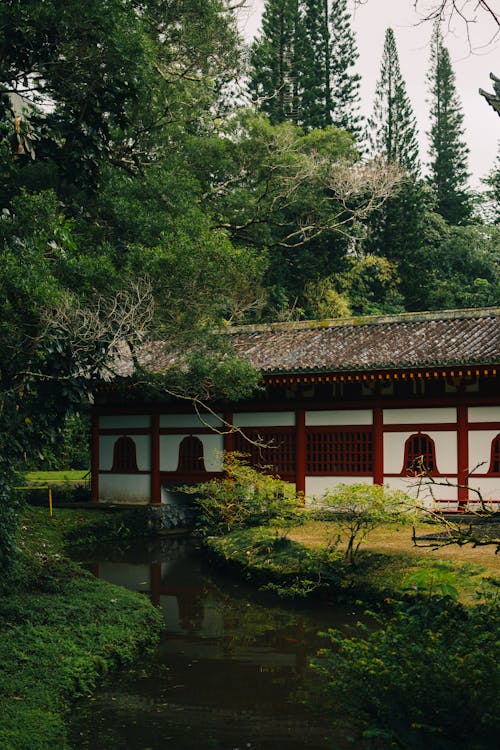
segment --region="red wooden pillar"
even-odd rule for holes
[[[223,437],[223,447],[224,453],[229,453],[234,451],[234,433],[232,429],[233,423],[233,413],[229,411],[224,413],[224,423],[223,428],[224,432]]]
[[[383,432],[383,411],[382,407],[375,407],[373,410],[373,476],[374,484],[380,485],[384,485],[384,448],[383,441],[384,437]]]
[[[158,414],[153,414],[151,418],[151,504],[161,504],[161,492],[160,469],[160,420]]]
[[[156,606],[160,606],[161,588],[161,563],[157,562],[152,562],[150,565],[150,594],[152,603]]]
[[[95,414],[92,415],[91,430],[91,500],[94,502],[98,502],[99,498],[99,417]]]
[[[468,433],[468,421],[467,406],[461,403],[457,409],[457,470],[458,496],[458,510],[465,510],[466,505],[469,498],[467,485],[469,480],[469,456]]]
[[[307,462],[307,447],[305,421],[305,411],[302,409],[296,411],[295,420],[296,418],[296,492],[305,494],[305,482]]]

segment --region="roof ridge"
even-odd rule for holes
[[[456,309],[436,311],[409,312],[393,314],[358,316],[353,316],[346,318],[330,318],[321,320],[291,321],[229,326],[222,331],[228,334],[243,332],[247,333],[271,331],[301,330],[368,325],[375,325],[391,323],[416,322],[422,322],[431,320],[470,319],[500,316],[500,306]]]

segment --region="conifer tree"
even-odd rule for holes
[[[333,124],[347,130],[355,135],[361,135],[361,118],[359,114],[360,95],[359,91],[361,76],[351,70],[359,56],[355,39],[351,26],[351,19],[346,0],[332,0],[330,16],[331,50],[330,66],[333,116],[332,115]]]
[[[492,223],[500,226],[500,148],[493,168],[483,181],[487,187],[486,195],[489,203],[489,217]]]
[[[289,119],[307,128],[322,128],[332,125],[348,130],[356,135],[360,134],[359,100],[359,86],[360,76],[352,71],[358,56],[346,0],[267,0],[262,20],[262,33],[253,45],[251,55],[250,91],[257,100],[259,108],[268,114],[273,124]]]
[[[437,210],[450,224],[464,224],[471,217],[471,203],[467,192],[468,168],[468,149],[463,136],[463,114],[461,104],[456,90],[455,79],[448,50],[444,45],[439,23],[435,23],[431,44],[431,65],[429,73],[431,127],[429,132],[430,182],[435,191],[438,203]]]
[[[303,5],[306,42],[304,47],[303,76],[303,103],[302,110],[303,124],[309,127],[323,127],[331,125],[345,129],[355,134],[359,134],[360,128],[359,105],[359,86],[360,76],[351,70],[359,56],[350,23],[350,18],[346,0],[304,0]]]
[[[267,0],[262,18],[262,33],[252,46],[250,60],[250,93],[257,99],[259,108],[268,115],[273,124],[289,120],[300,123],[301,85],[301,63],[303,55],[304,33],[300,4],[300,0]]]
[[[406,90],[406,86],[401,73],[395,38],[393,30],[388,27],[385,37],[380,76],[376,89],[372,117],[368,120],[367,139],[371,151],[375,154],[383,154],[389,161],[398,163],[411,174],[416,176],[420,171],[416,120]]]

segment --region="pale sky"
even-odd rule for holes
[[[428,161],[426,132],[428,128],[428,86],[426,78],[429,67],[429,42],[432,30],[432,23],[420,23],[414,9],[414,0],[367,0],[355,12],[352,25],[360,55],[356,68],[362,78],[361,87],[362,113],[368,116],[371,112],[374,91],[379,74],[386,27],[392,26],[395,34],[401,68],[419,128],[422,164]],[[443,24],[446,45],[449,49],[456,78],[456,85],[464,111],[466,140],[470,150],[469,165],[472,176],[471,183],[474,188],[480,186],[480,179],[488,173],[494,164],[500,140],[500,118],[478,93],[479,87],[491,92],[490,71],[500,77],[500,33],[495,40],[496,26],[480,12],[476,12],[477,20],[468,27],[471,43],[467,41],[467,27],[457,19],[452,29]],[[249,42],[259,29],[264,0],[247,0],[247,8],[241,12],[240,26],[243,35]],[[500,12],[500,0],[491,0],[492,9]],[[431,0],[420,0],[421,10],[432,4]],[[353,0],[349,0],[349,7],[353,8]]]

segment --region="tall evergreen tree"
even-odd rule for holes
[[[351,70],[358,57],[355,39],[351,28],[350,19],[346,0],[303,0],[304,22],[306,33],[306,41],[302,66],[303,82],[303,99],[302,112],[303,124],[309,127],[322,127],[333,125],[347,130],[355,134],[359,134],[360,128],[359,105],[359,88],[360,76]]]
[[[351,19],[346,0],[332,0],[330,16],[331,46],[332,51],[330,63],[333,115],[333,124],[347,130],[355,135],[361,135],[361,118],[359,114],[360,95],[359,91],[361,76],[351,71],[359,56],[355,39],[351,26]]]
[[[348,130],[356,135],[360,135],[359,96],[360,76],[352,70],[358,56],[346,0],[267,0],[262,19],[262,33],[253,45],[251,53],[250,91],[258,101],[258,107],[269,116],[273,125],[288,119],[307,128],[322,128],[332,125]]]
[[[437,211],[451,224],[464,224],[471,216],[471,203],[467,192],[468,168],[468,149],[463,136],[463,114],[461,104],[456,90],[455,79],[448,50],[444,45],[439,23],[435,23],[431,44],[431,65],[429,73],[431,127],[429,132],[430,182],[436,193],[438,204]]]
[[[393,30],[388,27],[385,37],[380,76],[376,89],[372,117],[368,120],[367,139],[371,151],[376,154],[383,154],[390,162],[397,162],[411,174],[416,176],[420,169],[416,120],[406,90],[406,86],[401,73],[395,38]]]
[[[295,123],[300,122],[301,84],[301,63],[303,55],[304,36],[300,0],[267,0],[262,19],[262,33],[252,46],[250,61],[251,70],[249,87],[252,95],[258,99],[260,109],[267,114],[274,125],[289,119]]]
[[[500,149],[497,155],[496,162],[493,168],[483,181],[486,184],[487,188],[486,194],[489,204],[487,208],[491,222],[497,225],[500,225]]]

